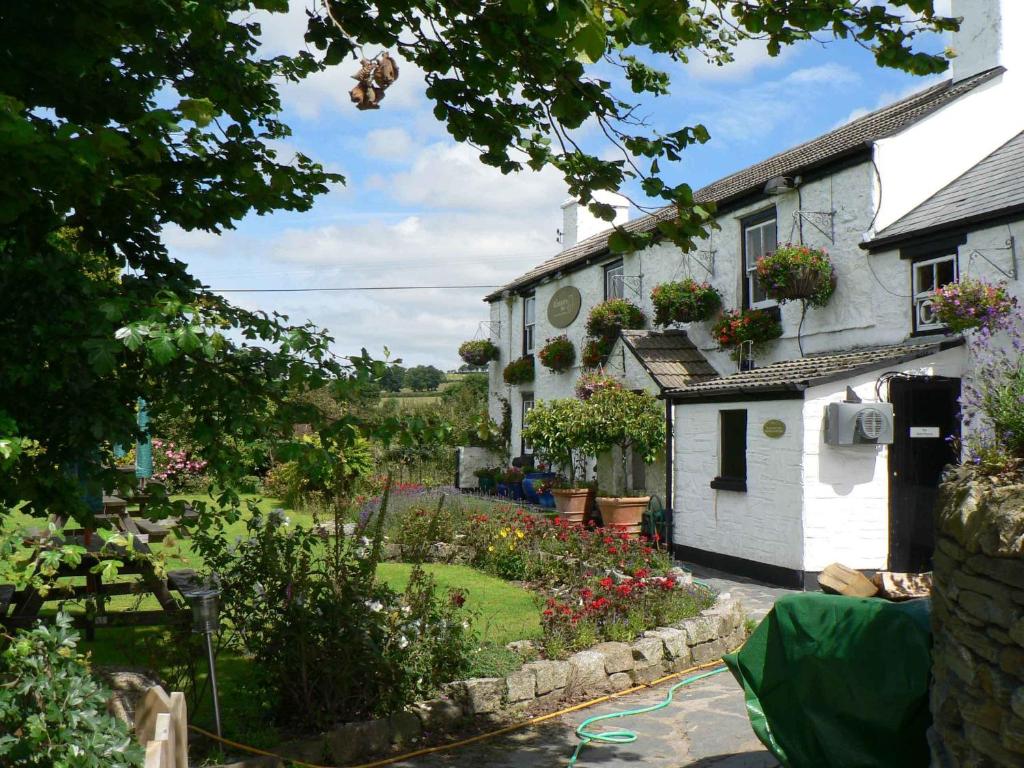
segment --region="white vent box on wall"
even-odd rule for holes
[[[841,402],[827,404],[825,416],[825,444],[840,446],[892,444],[894,435],[893,422],[893,406],[889,403],[856,403]]]

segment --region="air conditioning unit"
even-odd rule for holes
[[[838,402],[827,404],[825,419],[825,444],[841,446],[868,444],[892,444],[894,435],[893,420],[893,406],[889,403]]]

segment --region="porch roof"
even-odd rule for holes
[[[908,341],[903,344],[856,349],[840,352],[810,355],[801,358],[773,363],[764,367],[697,382],[666,391],[666,397],[675,401],[692,401],[713,400],[724,397],[734,399],[766,397],[802,397],[805,390],[813,386],[847,378],[865,372],[922,358],[962,344],[964,339],[944,337],[938,340],[933,339],[922,341]]]
[[[652,331],[648,330],[626,330],[621,333],[622,342],[632,353],[662,391],[684,387],[691,383],[699,382],[715,378],[718,374],[683,330]]]

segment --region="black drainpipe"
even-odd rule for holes
[[[666,436],[665,457],[666,472],[665,485],[666,493],[664,506],[666,519],[666,544],[671,555],[674,545],[673,531],[674,523],[673,500],[673,462],[674,452],[673,447],[674,443],[673,422],[673,402],[666,396],[665,401]]]

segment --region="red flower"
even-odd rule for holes
[[[611,576],[607,576],[599,581],[601,586],[606,589],[612,587],[614,582]]]

